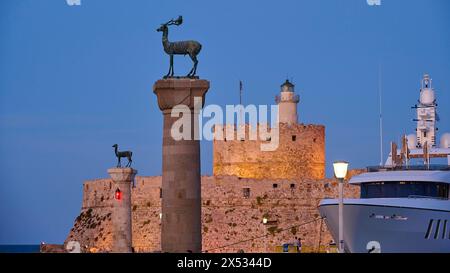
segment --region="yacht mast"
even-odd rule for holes
[[[378,79],[378,83],[379,103],[379,121],[380,141],[380,166],[383,166],[384,155],[383,154],[383,135],[382,116],[382,96],[381,77],[381,64],[379,64]]]

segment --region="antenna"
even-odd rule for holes
[[[381,64],[379,64],[378,75],[378,83],[379,103],[379,121],[380,141],[380,166],[383,166],[383,133],[382,114],[382,71]]]

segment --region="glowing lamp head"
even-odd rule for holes
[[[348,166],[348,162],[342,161],[337,161],[333,163],[334,173],[336,178],[340,179],[344,179],[346,177],[347,173]]]
[[[268,220],[265,216],[262,220],[263,225],[264,224],[267,224]]]
[[[122,191],[121,193],[120,189],[117,189],[115,192],[115,199],[117,200],[121,200],[122,198]]]

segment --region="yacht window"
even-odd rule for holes
[[[444,220],[443,229],[442,235],[442,239],[445,239],[445,237],[447,233],[447,220]]]
[[[440,225],[441,221],[440,218],[437,222],[436,231],[435,229],[434,239],[437,239],[439,235],[440,229]]]
[[[414,198],[427,197],[438,198],[442,198],[447,199],[449,195],[449,184],[432,182],[413,182],[397,181],[392,182],[373,182],[365,183],[361,184],[361,198]]]
[[[427,230],[425,235],[425,239],[429,239],[431,231],[433,226],[433,221],[435,220],[431,219],[430,219]]]

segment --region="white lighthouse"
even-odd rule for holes
[[[280,123],[295,124],[298,122],[297,107],[299,101],[299,97],[296,93],[295,95],[294,88],[296,86],[287,80],[281,85],[280,95],[276,95],[276,102],[278,105],[278,115]]]
[[[417,138],[416,147],[419,148],[423,147],[427,142],[430,147],[436,147],[436,109],[437,105],[436,102],[434,89],[432,87],[432,80],[427,73],[425,74],[421,82],[420,96],[419,100],[419,104],[415,106],[417,113],[417,118],[415,121],[417,122],[416,133]]]

